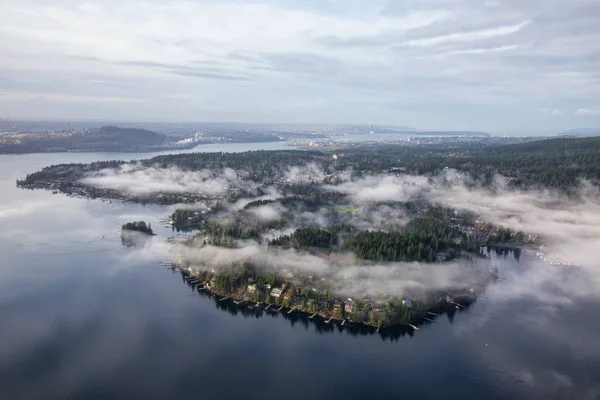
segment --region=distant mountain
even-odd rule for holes
[[[571,129],[558,134],[558,136],[584,137],[600,136],[600,128],[574,128],[576,129]]]

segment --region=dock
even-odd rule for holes
[[[423,319],[431,322],[435,322],[435,321],[431,319],[426,317],[422,317]]]
[[[427,312],[427,314],[435,316],[439,316],[441,314],[437,314],[432,312]]]
[[[295,311],[296,308],[295,307],[293,308],[287,312],[288,315],[292,313],[294,311]]]
[[[268,310],[271,306],[271,304],[268,304],[265,308],[265,310]]]
[[[344,319],[341,324],[341,326],[344,326],[346,321],[345,319]]]
[[[283,306],[282,306],[277,310],[276,311],[276,312],[280,312],[283,308]]]
[[[230,298],[230,296],[228,296],[223,298],[222,298],[219,300],[220,302],[226,300]]]
[[[324,322],[327,323],[329,324],[333,319],[333,317],[332,317],[328,320]]]
[[[309,319],[313,319],[317,314],[317,313],[312,314],[314,315],[309,316]]]
[[[412,328],[414,329],[412,330],[418,331],[421,329],[411,324],[406,324],[409,326]]]

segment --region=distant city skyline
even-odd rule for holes
[[[600,3],[596,0],[525,0],[398,0],[248,0],[143,0],[88,2],[77,0],[4,0],[0,5],[0,118],[132,122],[211,122],[391,125],[413,127],[420,130],[458,130],[483,131],[498,135],[550,135],[574,128],[600,128]]]

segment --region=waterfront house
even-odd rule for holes
[[[275,298],[279,298],[283,292],[282,289],[278,288],[273,288],[270,293],[270,296]]]
[[[349,313],[353,313],[354,311],[355,304],[353,300],[349,298],[344,302],[344,306],[345,312]]]
[[[253,293],[255,293],[257,288],[256,285],[257,284],[251,284],[247,286],[247,288],[248,292]]]

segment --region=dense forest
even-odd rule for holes
[[[569,192],[583,179],[600,182],[600,137],[587,138],[562,138],[500,146],[465,146],[443,147],[437,146],[365,145],[345,150],[334,159],[329,153],[314,151],[283,150],[279,151],[252,151],[240,153],[196,153],[164,155],[141,161],[141,165],[162,168],[175,167],[185,170],[203,170],[221,171],[227,168],[243,172],[243,179],[266,184],[279,181],[285,194],[289,196],[308,193],[311,189],[311,176],[307,182],[285,182],[285,172],[290,168],[313,163],[332,176],[339,171],[351,171],[355,177],[364,174],[396,172],[431,176],[447,168],[452,168],[468,173],[484,184],[491,183],[495,174],[501,174],[507,177],[511,185],[519,187],[542,187],[553,188]],[[19,186],[33,188],[58,188],[66,193],[76,192],[84,186],[80,181],[87,174],[107,168],[117,168],[125,162],[110,161],[85,164],[53,165],[18,181]],[[159,198],[138,198],[134,196],[131,200],[148,202],[155,200],[162,205],[184,202],[185,195],[164,194]],[[96,188],[84,187],[93,196],[118,197],[118,194]],[[325,183],[337,183],[329,180],[334,178],[326,175]],[[191,197],[189,201],[197,201],[199,196]],[[259,186],[257,194],[262,190]]]

